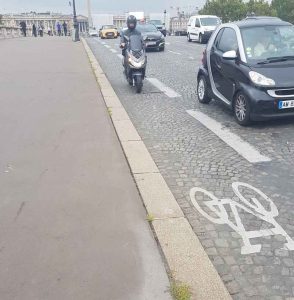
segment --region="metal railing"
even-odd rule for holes
[[[13,38],[22,36],[21,31],[22,30],[18,27],[9,27],[1,25],[0,26],[0,39],[7,38]]]

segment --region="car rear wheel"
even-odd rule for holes
[[[247,97],[243,92],[239,92],[236,96],[233,104],[233,108],[234,116],[238,124],[239,124],[242,126],[246,126],[250,124],[251,122],[250,118],[250,114],[251,110],[250,103]]]
[[[201,103],[206,104],[210,103],[211,99],[209,96],[208,92],[207,83],[205,77],[202,75],[201,75],[198,80],[197,90],[198,100]]]
[[[187,37],[188,42],[191,42],[192,41],[190,37],[190,34],[188,34]]]

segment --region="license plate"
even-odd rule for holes
[[[283,109],[294,108],[294,100],[289,100],[285,101],[279,101],[279,109]]]
[[[151,46],[156,45],[156,42],[147,42],[147,46]]]

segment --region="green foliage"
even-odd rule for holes
[[[290,22],[293,24],[294,24],[294,1],[292,0],[273,0],[272,3],[272,8],[276,10],[278,17],[282,19],[283,20]]]
[[[148,222],[152,223],[154,220],[154,216],[152,214],[148,214],[146,219],[147,219]]]
[[[174,299],[177,300],[190,300],[191,298],[191,292],[189,286],[184,284],[174,282],[171,287],[171,293]]]
[[[272,7],[270,3],[264,0],[251,0],[247,3],[246,4],[247,12],[251,13],[252,12],[256,14],[254,15],[261,16],[276,16],[277,14],[276,10]]]
[[[222,20],[223,23],[235,21],[244,19],[248,13],[249,14],[254,13],[255,15],[264,16],[277,16],[278,11],[275,6],[271,5],[268,1],[264,0],[251,0],[247,1],[241,0],[207,0],[205,5],[202,10],[200,10],[199,14],[215,15],[219,16]],[[273,0],[273,2],[282,2],[280,3],[289,2],[293,7],[294,1],[292,0]],[[294,15],[294,8],[293,13]]]
[[[223,23],[230,22],[238,20],[243,19],[246,14],[246,6],[242,0],[207,0],[206,4],[205,5],[202,10],[199,11],[200,14],[207,15],[214,15],[219,16],[222,20]]]

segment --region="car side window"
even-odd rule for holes
[[[231,28],[225,28],[223,32],[219,42],[217,46],[217,49],[222,52],[225,53],[225,52],[233,50],[238,51],[238,42],[235,30]]]
[[[196,20],[196,27],[199,27],[200,29],[200,22],[198,18]]]
[[[218,46],[221,38],[224,31],[224,29],[221,29],[217,35],[217,37],[216,37],[214,42],[214,46],[218,49]]]

